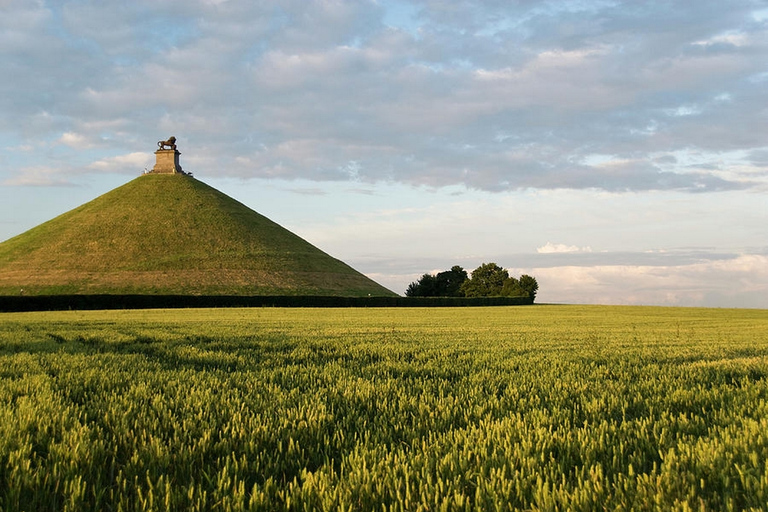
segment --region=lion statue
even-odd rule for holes
[[[168,140],[158,142],[158,147],[161,149],[165,149],[166,146],[173,150],[177,149],[175,136],[171,136]]]

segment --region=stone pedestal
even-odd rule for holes
[[[168,174],[183,173],[182,169],[179,163],[179,151],[174,149],[160,149],[155,151],[156,159],[156,163],[151,172],[156,173]]]

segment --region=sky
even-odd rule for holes
[[[131,180],[154,166],[156,142],[176,135],[181,167],[398,293],[422,275],[460,265],[470,271],[487,261],[538,279],[538,302],[768,308],[768,1],[436,0],[391,1],[223,0],[0,0],[0,240],[8,239]]]

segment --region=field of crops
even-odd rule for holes
[[[245,309],[27,313],[0,315],[0,510],[628,510],[633,509],[768,510],[768,311],[617,307],[531,306],[527,307],[404,309]]]

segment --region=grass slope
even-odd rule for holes
[[[209,294],[260,295],[267,294],[366,296],[394,294],[270,220],[204,183],[184,175],[145,175],[39,226],[0,244],[0,294],[17,295],[23,289],[26,294],[91,293]]]

